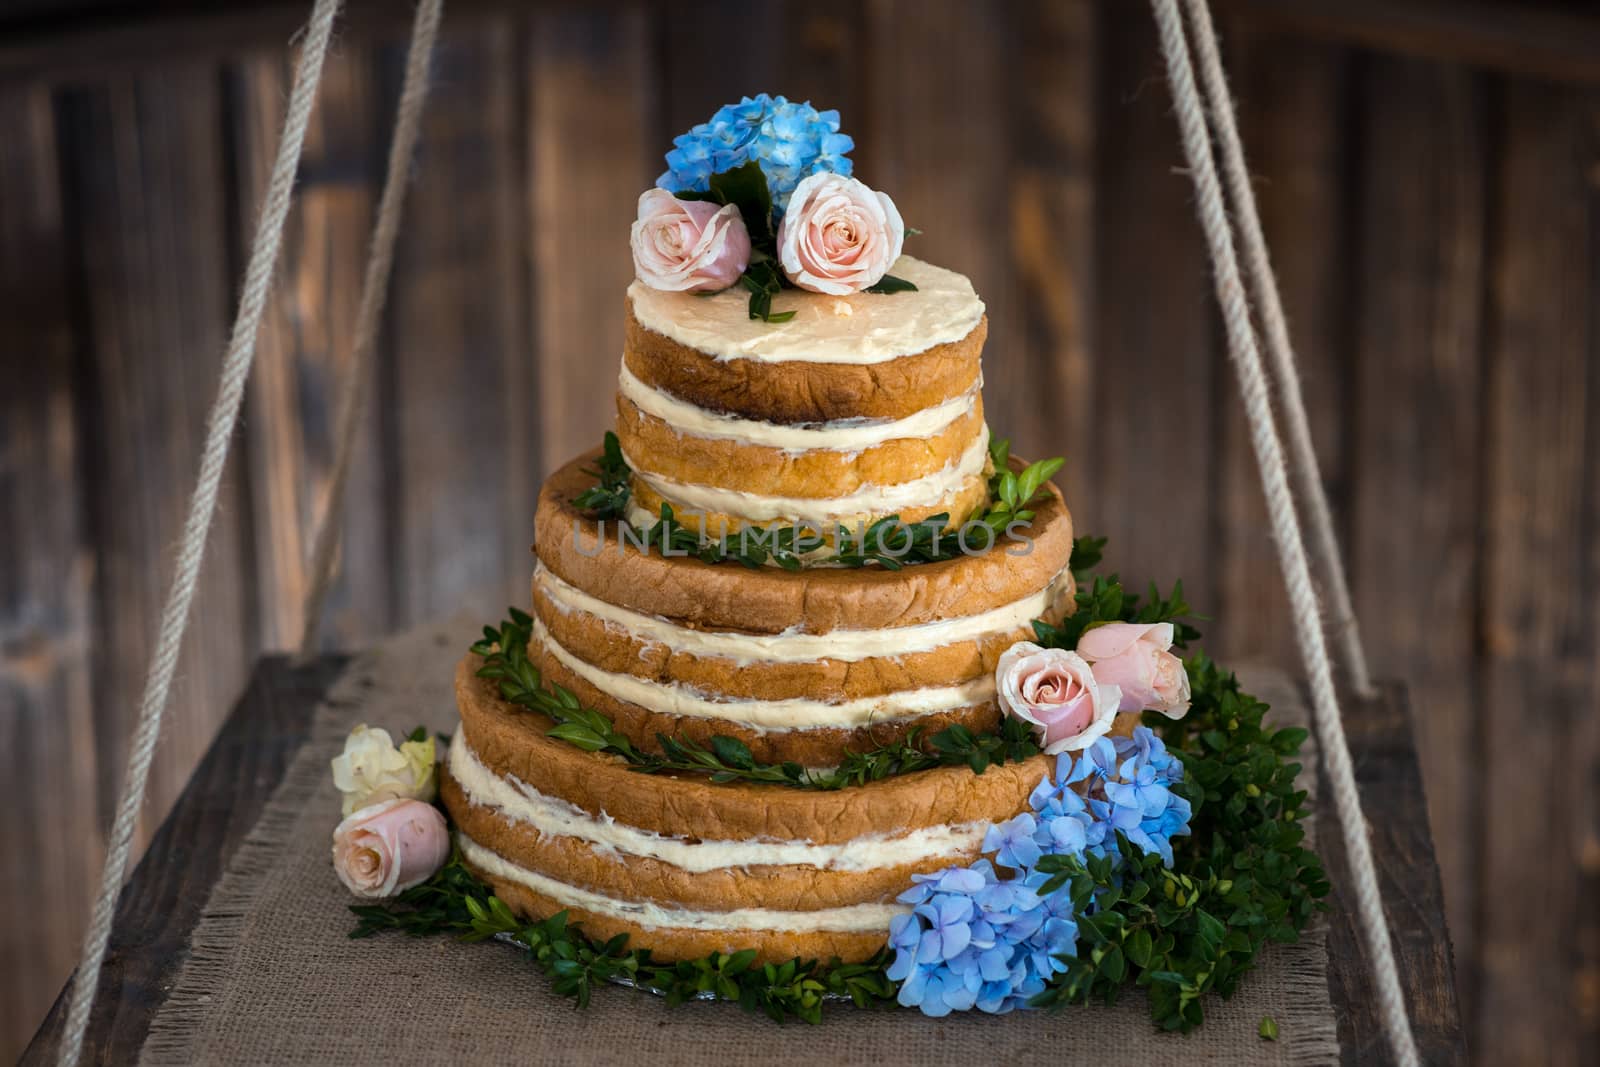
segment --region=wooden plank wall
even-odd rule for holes
[[[1029,454],[1065,453],[1067,489],[1083,528],[1111,535],[1113,559],[1128,577],[1184,580],[1219,653],[1293,661],[1295,650],[1144,5],[1036,0],[986,7],[955,1],[703,3],[691,20],[642,2],[475,10],[448,19],[403,235],[324,642],[344,646],[461,607],[481,615],[525,598],[528,528],[541,475],[597,438],[609,415],[633,199],[655,177],[670,136],[741,93],[767,87],[841,108],[863,178],[894,193],[924,255],[971,273],[991,308],[987,393],[993,425]],[[1223,23],[1243,129],[1300,354],[1315,432],[1375,669],[1410,682],[1471,1042],[1479,1061],[1595,1063],[1600,1042],[1600,473],[1600,95],[1591,87],[1304,35],[1242,4]],[[0,763],[12,797],[0,810],[0,1057],[20,1049],[73,959],[239,273],[288,90],[281,39],[125,69],[0,81]],[[340,41],[308,142],[298,201],[146,816],[157,823],[261,650],[287,647],[298,633],[311,525],[324,508],[332,430],[403,56],[392,31],[360,29]]]

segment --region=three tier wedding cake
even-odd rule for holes
[[[1180,587],[1140,597],[1094,569],[1104,542],[1079,536],[1052,477],[1062,460],[1020,461],[986,423],[982,399],[985,308],[967,277],[904,253],[908,230],[891,198],[854,178],[837,114],[763,95],[729,106],[676,140],[664,175],[639,198],[613,433],[548,478],[537,505],[530,608],[485,631],[455,669],[459,724],[437,769],[435,741],[419,728],[397,747],[387,731],[358,727],[333,767],[347,816],[334,832],[334,866],[359,903],[357,937],[394,929],[519,943],[560,992],[586,1004],[596,984],[622,980],[679,1000],[714,996],[775,1017],[819,1021],[825,999],[998,1013],[1116,996],[1129,983],[1145,987],[1158,1026],[1188,1030],[1203,1019],[1202,994],[1231,992],[1268,940],[1293,940],[1328,889],[1317,858],[1302,845],[1306,801],[1291,760],[1305,732],[1264,727],[1264,707],[1201,653],[1177,654],[1196,637]]]
[[[995,472],[981,396],[985,308],[966,276],[899,253],[898,217],[858,181],[822,170],[799,182],[775,238],[784,270],[804,284],[805,266],[827,266],[830,239],[855,256],[845,266],[877,270],[846,285],[781,288],[766,315],[751,313],[751,289],[734,284],[752,259],[748,240],[717,277],[717,226],[741,221],[739,204],[680,200],[658,189],[642,198],[616,403],[619,453],[629,472],[623,521],[608,521],[582,505],[601,455],[580,457],[547,480],[537,508],[529,661],[643,752],[660,751],[662,737],[705,746],[732,737],[759,763],[834,769],[848,756],[958,726],[977,733],[999,728],[995,668],[1005,650],[1033,636],[1032,620],[1058,621],[1073,605],[1072,518],[1054,486],[1030,490],[1032,518],[1006,537],[971,519],[988,511]],[[594,937],[626,933],[664,959],[756,948],[761,959],[868,957],[882,948],[912,877],[976,859],[987,827],[1024,811],[1049,762],[1043,756],[974,773],[968,765],[943,767],[824,792],[633,771],[623,759],[547,736],[554,722],[503,700],[470,654],[456,675],[461,727],[451,748],[442,792],[465,860],[515,911],[539,917],[564,909]],[[796,566],[738,567],[639,543],[664,508],[698,539],[753,542],[797,531]],[[948,558],[911,566],[837,566],[839,547],[891,552],[881,519],[902,530],[927,523]],[[649,252],[700,273],[653,269]],[[897,292],[869,292],[889,275]]]

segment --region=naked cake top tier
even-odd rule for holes
[[[908,230],[891,196],[856,179],[838,114],[766,94],[742,99],[677,138],[655,187],[641,194],[630,236],[636,279],[628,291],[626,341],[618,393],[618,439],[631,475],[629,521],[697,525],[703,542],[778,527],[818,530],[835,556],[850,534],[891,519],[937,532],[960,527],[985,507],[993,464],[982,414],[980,356],[986,329],[983,304],[966,277],[903,254]]]
[[[745,291],[731,289],[708,295],[657,290],[636,280],[627,290],[632,312],[640,325],[685,347],[720,360],[750,360],[770,364],[795,363],[874,365],[966,339],[982,320],[986,308],[966,276],[903,254],[891,268],[894,275],[917,286],[888,300],[878,293],[822,294],[796,289],[783,292],[773,302],[775,312],[794,311],[794,317],[778,324],[749,318]]]
[[[634,475],[634,520],[649,522],[666,502],[683,522],[705,521],[710,536],[751,524],[810,523],[824,530],[895,516],[910,524],[944,513],[956,527],[982,506],[990,467],[981,396],[981,353],[986,331],[983,303],[965,276],[904,255],[893,264],[898,276],[916,288],[889,295],[871,293],[829,294],[786,289],[773,300],[773,312],[793,315],[782,323],[750,318],[743,290],[703,295],[664,291],[636,282],[628,289],[628,329],[618,387],[618,435]]]

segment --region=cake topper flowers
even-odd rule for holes
[[[852,137],[839,132],[840,118],[837,110],[818,111],[809,103],[793,103],[783,97],[763,93],[720,108],[711,119],[674,138],[674,149],[665,156],[669,169],[657,179],[657,187],[679,194],[710,192],[712,176],[734,170],[752,161],[758,164],[771,195],[774,210],[781,215],[802,178],[826,172],[849,177],[853,164],[846,154],[855,147]]]
[[[749,317],[771,323],[787,322],[796,312],[772,310],[772,298],[788,286],[841,297],[856,292],[891,293],[914,290],[916,285],[886,273],[901,253],[906,229],[892,199],[851,177],[853,139],[839,132],[839,114],[764,93],[721,108],[710,120],[677,137],[656,189],[643,194],[631,235],[636,274],[642,283],[655,289],[711,293],[739,284],[749,293]]]
[[[790,211],[784,216],[777,233],[778,258],[785,275],[796,287],[832,295],[844,295],[878,286],[901,253],[906,228],[892,200],[855,179],[831,174],[815,174],[803,180],[796,189]]]
[[[734,284],[750,263],[751,241],[737,206],[718,206],[710,203],[684,201],[661,189],[651,189],[639,196],[638,218],[632,226],[631,241],[636,271],[641,281],[652,288],[670,291],[717,292]]]

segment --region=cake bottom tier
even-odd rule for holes
[[[796,957],[809,960],[857,962],[869,959],[886,945],[889,922],[903,905],[872,905],[813,912],[783,912],[748,909],[742,911],[702,912],[663,908],[655,915],[641,905],[602,897],[573,903],[574,887],[558,883],[558,888],[537,888],[529,884],[529,874],[462,835],[457,835],[465,863],[516,915],[537,921],[562,911],[593,940],[602,943],[619,934],[627,934],[629,948],[648,948],[656,960],[670,962],[755,949],[757,963],[780,963]]]
[[[456,677],[461,721],[442,775],[441,797],[454,822],[463,859],[516,914],[538,920],[563,911],[597,941],[627,933],[630,945],[668,961],[752,949],[763,963],[801,958],[852,962],[867,959],[885,945],[892,918],[909,909],[896,900],[916,876],[977,859],[987,827],[1028,808],[1028,796],[1053,762],[1043,756],[974,773],[966,766],[937,768],[832,792],[709,780],[701,776],[642,775],[614,756],[587,752],[547,736],[551,720],[500,699],[489,683],[474,676],[469,659]],[[1137,716],[1121,716],[1119,733],[1131,728]]]

